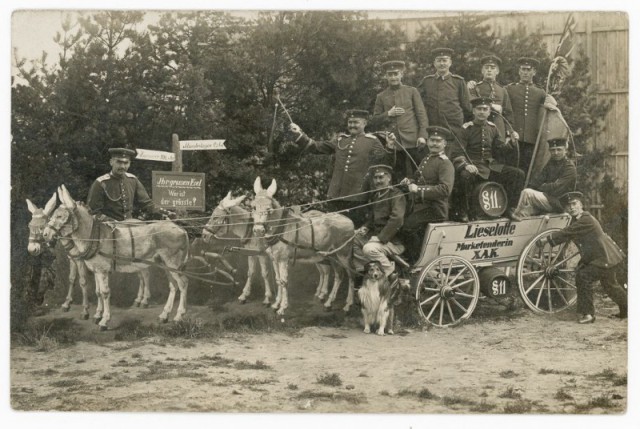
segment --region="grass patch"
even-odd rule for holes
[[[608,368],[598,373],[589,376],[590,379],[595,379],[600,380],[609,381],[615,386],[622,386],[627,385],[627,374],[622,375],[618,375],[613,369]]]
[[[499,373],[500,377],[505,378],[513,378],[518,376],[518,374],[511,370],[505,370],[507,371],[502,371]]]
[[[337,387],[342,385],[342,381],[340,375],[336,373],[326,373],[319,375],[316,379],[318,384]]]
[[[614,407],[615,405],[611,400],[609,396],[605,394],[595,397],[590,398],[588,402],[584,403],[579,403],[575,405],[576,412],[586,412],[592,409],[597,408],[603,408],[605,409]]]
[[[360,404],[366,402],[366,398],[365,398],[360,394],[351,393],[347,392],[322,392],[316,391],[306,390],[297,395],[297,399],[311,399],[331,401],[345,401],[355,405]]]
[[[510,403],[504,406],[503,411],[506,414],[523,414],[531,412],[533,405],[532,401],[526,400],[521,399],[513,403]]]
[[[460,405],[475,405],[478,404],[474,401],[466,399],[461,397],[455,396],[443,396],[442,401],[445,406]]]
[[[140,319],[133,319],[127,318],[121,322],[113,338],[117,341],[130,341],[137,340],[149,337],[155,334],[157,328],[151,325],[144,325]]]
[[[85,383],[79,380],[71,379],[66,379],[64,380],[59,380],[49,383],[49,386],[61,388],[66,387],[71,387],[84,385]]]
[[[236,362],[234,365],[235,368],[241,370],[248,370],[246,369],[255,370],[269,370],[272,368],[271,367],[260,360],[256,360],[256,362],[252,364],[252,363],[244,361]]]
[[[522,397],[521,393],[520,393],[510,386],[502,393],[497,396],[500,398],[515,399],[519,399]]]
[[[48,321],[42,320],[31,320],[19,331],[12,333],[12,343],[23,346],[31,346],[36,348],[36,351],[42,352],[46,352],[55,348],[59,345],[71,345],[75,343],[75,337],[77,337],[77,326],[72,318],[62,318]]]
[[[574,399],[573,396],[568,393],[563,389],[561,388],[555,393],[554,398],[557,400],[561,401],[572,400]]]
[[[290,382],[287,386],[288,389],[291,390],[298,390],[298,385],[291,383]]]
[[[217,355],[212,356],[210,355],[205,355],[197,359],[207,362],[207,366],[224,367],[231,367],[234,361],[234,360],[230,359]]]
[[[45,370],[36,370],[31,372],[31,374],[38,376],[51,376],[59,373],[60,372],[54,369],[48,368]]]
[[[424,388],[419,391],[415,391],[410,389],[405,389],[398,391],[397,395],[400,397],[404,397],[409,396],[424,400],[440,399],[439,397],[431,392],[428,388]]]
[[[621,376],[616,377],[613,381],[613,385],[616,386],[626,386],[627,384],[627,376],[626,374]]]
[[[486,413],[490,412],[496,408],[497,404],[489,403],[484,399],[470,408],[470,411],[476,413]]]
[[[541,368],[538,373],[544,375],[550,374],[561,375],[575,375],[575,373],[571,371],[564,370],[560,370]]]

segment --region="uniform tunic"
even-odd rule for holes
[[[513,83],[506,86],[506,90],[510,99],[513,112],[513,121],[511,122],[515,130],[520,135],[520,141],[531,144],[535,144],[539,130],[541,117],[539,115],[541,108],[544,104],[546,96],[545,91],[534,84]]]
[[[504,166],[503,164],[496,162],[493,155],[494,151],[510,149],[498,131],[497,127],[491,121],[483,121],[476,120],[464,124],[461,136],[461,142],[467,154],[473,163],[478,169],[478,175],[488,181],[491,171],[501,172]],[[457,170],[463,168],[468,162],[463,151],[456,147],[452,155],[454,164]]]
[[[427,112],[428,119],[431,126],[437,125],[446,128],[450,128],[455,131],[461,127],[466,118],[472,118],[469,92],[464,79],[460,76],[449,73],[442,77],[437,74],[430,75],[425,77],[420,86],[420,90]]]
[[[453,188],[455,174],[453,164],[444,153],[439,154],[431,154],[422,161],[416,174],[416,182],[418,189],[416,193],[412,194],[414,198],[414,205],[411,217],[416,213],[420,212],[419,220],[425,223],[444,220],[448,219],[448,200]]]
[[[377,95],[373,115],[373,121],[396,135],[400,143],[406,148],[412,148],[416,147],[417,139],[422,136],[426,141],[427,135],[426,129],[429,124],[426,111],[419,93],[417,89],[412,86],[401,85],[397,88],[389,87]],[[403,115],[393,117],[389,117],[387,113],[394,106],[402,108],[406,111]]]
[[[381,243],[385,244],[389,242],[398,243],[397,233],[403,225],[406,208],[406,201],[404,195],[399,189],[392,188],[387,189],[374,193],[370,201],[372,204],[365,225],[369,230],[371,235],[378,237]]]
[[[495,104],[501,105],[503,113],[499,114],[492,109],[491,113],[488,119],[496,125],[503,138],[507,135],[505,132],[507,128],[504,119],[506,119],[513,127],[513,111],[509,95],[504,87],[495,82],[482,81],[476,84],[471,96],[491,98]]]
[[[562,195],[575,190],[577,175],[576,167],[572,161],[565,157],[560,160],[549,160],[541,172],[532,179],[529,185],[531,188],[542,192],[545,196],[553,208],[558,212],[563,212],[563,206],[559,199]]]
[[[132,213],[134,206],[148,212],[154,212],[156,209],[154,204],[144,187],[134,174],[127,173],[121,178],[115,177],[111,173],[107,173],[94,181],[89,191],[87,202],[91,214],[96,216],[101,220],[113,220],[120,221],[132,218]]]
[[[371,161],[384,156],[386,152],[379,140],[374,135],[362,133],[356,136],[342,134],[337,139],[329,141],[317,141],[310,139],[304,135],[300,141],[306,144],[305,149],[312,153],[321,154],[335,154],[335,160],[327,197],[331,199],[340,198],[345,201],[363,202],[368,199],[367,194],[362,194],[365,177]]]
[[[573,219],[570,225],[560,231],[553,232],[549,239],[550,243],[555,245],[569,241],[573,241],[579,249],[581,257],[576,273],[577,299],[577,313],[595,315],[595,310],[593,300],[593,283],[598,280],[606,293],[620,307],[620,312],[626,315],[627,311],[627,291],[616,282],[615,270],[611,269],[623,261],[624,255],[612,239],[604,233],[599,222],[588,212],[584,211]]]

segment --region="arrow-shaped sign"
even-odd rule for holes
[[[180,141],[180,150],[223,150],[227,148],[224,145],[225,139],[221,140],[194,140]]]
[[[175,154],[172,152],[168,152],[152,150],[142,149],[137,149],[137,154],[136,158],[139,159],[146,160],[167,162],[171,162],[175,161]]]

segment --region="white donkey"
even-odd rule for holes
[[[180,302],[174,320],[181,321],[186,311],[188,280],[181,271],[189,256],[189,242],[187,232],[170,221],[159,221],[151,223],[131,223],[117,222],[108,224],[95,221],[85,206],[74,201],[63,184],[58,191],[62,204],[53,213],[43,233],[45,240],[49,241],[58,236],[71,240],[78,251],[77,258],[83,259],[88,269],[94,273],[98,295],[98,307],[94,318],[99,319],[100,330],[106,330],[111,317],[109,277],[110,272],[137,272],[148,269],[150,264],[157,264],[167,272],[170,290],[166,305],[159,317],[161,321],[166,322],[173,307],[177,287],[180,291]]]

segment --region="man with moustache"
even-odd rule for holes
[[[447,128],[459,138],[464,121],[472,118],[469,92],[465,80],[461,76],[451,73],[453,50],[448,48],[437,48],[432,51],[436,73],[425,77],[419,87],[427,113],[429,124]]]
[[[575,164],[567,158],[567,141],[563,139],[552,139],[547,142],[551,158],[540,172],[530,180],[529,187],[522,191],[519,202],[513,217],[516,220],[545,213],[563,213],[563,206],[559,198],[575,189],[577,180],[577,172]]]
[[[411,161],[406,155],[407,153],[418,164],[421,159],[421,150],[426,144],[428,120],[426,111],[419,93],[416,88],[402,84],[402,80],[406,64],[402,61],[386,61],[382,66],[389,86],[377,95],[373,113],[372,121],[377,127],[393,133],[396,138],[396,143],[402,147],[394,147],[396,158],[394,173],[399,177],[409,176],[415,169]]]
[[[90,212],[96,219],[103,222],[122,221],[132,219],[132,214],[134,207],[138,208],[157,219],[168,218],[175,218],[175,213],[156,207],[142,184],[135,175],[128,173],[132,160],[137,156],[137,151],[126,148],[109,148],[111,171],[95,180],[89,191],[87,202]]]
[[[363,191],[366,173],[373,159],[382,159],[387,152],[375,135],[365,133],[365,128],[370,114],[363,110],[347,110],[346,115],[349,134],[340,134],[336,139],[328,141],[317,141],[310,138],[294,123],[290,124],[289,129],[296,136],[295,141],[303,150],[316,154],[335,154],[335,158],[332,175],[327,196],[329,210],[333,212],[339,212],[350,218],[356,227],[361,226],[364,222],[366,214],[366,203],[369,196]]]
[[[408,187],[409,197],[413,202],[412,211],[405,219],[402,231],[402,240],[407,248],[407,255],[411,261],[416,261],[419,256],[426,227],[429,223],[442,222],[448,220],[449,204],[449,198],[453,189],[455,172],[453,164],[444,153],[447,141],[451,136],[447,129],[436,126],[426,128],[429,135],[427,143],[429,153],[422,161],[413,178],[405,178],[399,183]]]
[[[535,145],[541,124],[540,123],[541,118],[540,114],[542,106],[550,110],[556,110],[557,103],[555,99],[533,83],[533,79],[536,74],[536,69],[539,65],[539,61],[533,58],[522,57],[517,60],[519,67],[520,82],[508,84],[505,88],[509,96],[513,112],[513,120],[512,124],[519,137],[519,162],[518,167],[524,171],[528,171],[533,155]]]

